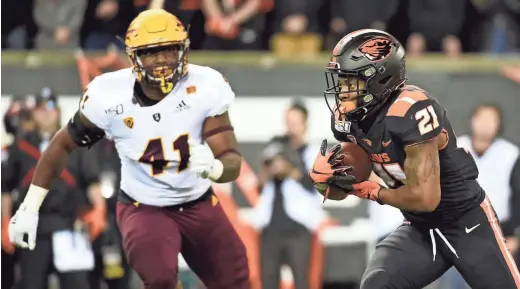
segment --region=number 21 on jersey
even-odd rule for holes
[[[169,162],[169,161],[165,159],[164,148],[162,138],[158,138],[150,139],[148,142],[142,155],[138,160],[140,162],[150,164],[152,168],[151,173],[153,176],[157,176],[163,174],[165,169]],[[177,171],[179,173],[185,170],[188,166],[190,154],[188,141],[189,137],[189,134],[182,134],[176,138],[172,145],[172,149],[178,152],[179,156],[179,161]]]
[[[415,119],[419,122],[418,125],[419,131],[421,135],[423,135],[432,131],[438,127],[439,125],[438,118],[431,104],[429,106],[421,110],[417,111],[415,115]]]

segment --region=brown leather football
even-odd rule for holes
[[[345,154],[345,157],[342,161],[342,165],[347,166],[351,166],[354,168],[347,173],[354,176],[358,182],[362,182],[368,180],[372,171],[372,163],[368,154],[363,148],[356,144],[348,142],[342,142],[341,145],[341,154]]]

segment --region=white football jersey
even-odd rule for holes
[[[213,68],[189,64],[188,75],[180,81],[166,97],[153,106],[141,107],[134,99],[134,84],[136,79],[131,68],[104,74],[95,78],[90,84],[80,103],[80,110],[85,117],[106,133],[106,137],[114,141],[121,160],[121,189],[137,201],[147,205],[164,206],[180,204],[197,199],[209,189],[212,182],[187,171],[189,156],[188,138],[202,143],[202,127],[206,118],[225,113],[234,99],[235,95],[225,78]]]

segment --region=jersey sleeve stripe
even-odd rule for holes
[[[224,126],[222,126],[214,129],[207,132],[203,134],[204,139],[206,139],[214,135],[224,132],[229,131],[233,131],[234,129],[232,126],[228,125]]]
[[[422,92],[418,91],[405,91],[400,94],[396,100],[390,107],[387,113],[387,116],[393,116],[404,117],[412,105],[419,101],[425,100],[429,98]]]
[[[390,107],[387,113],[387,116],[391,116],[404,117],[412,105],[412,104],[406,101],[395,101]]]
[[[481,203],[481,207],[488,219],[488,221],[493,231],[498,246],[504,258],[513,279],[517,287],[520,288],[520,274],[513,258],[506,246],[504,237],[495,213],[487,195],[486,196],[485,200]]]
[[[408,98],[414,100],[415,102],[425,100],[429,98],[421,91],[415,91],[405,90],[399,95],[398,99]]]

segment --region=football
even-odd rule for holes
[[[348,142],[343,142],[345,143],[341,143],[341,154],[345,154],[345,158],[341,161],[343,166],[351,166],[354,168],[348,173],[354,176],[358,182],[367,181],[372,171],[372,163],[368,155],[365,150],[356,144]],[[329,193],[326,199],[337,200],[341,200],[345,199],[348,195],[341,188],[331,185]],[[316,189],[324,196],[329,185],[325,183],[319,183],[315,185]]]
[[[371,174],[372,170],[372,163],[369,156],[365,150],[361,147],[356,144],[348,142],[342,142],[341,145],[341,154],[346,155],[342,162],[342,166],[352,166],[353,170],[349,171],[349,174],[354,176],[358,182],[362,182],[368,180]]]

